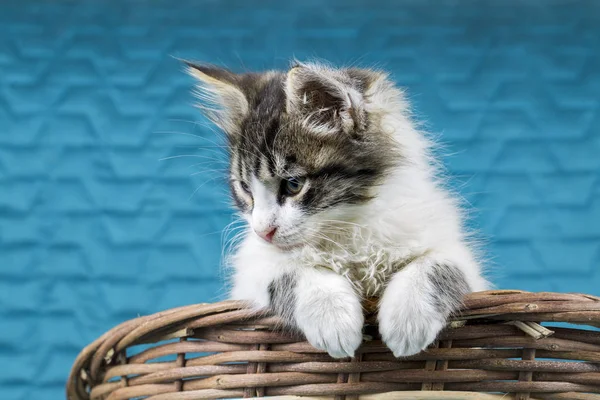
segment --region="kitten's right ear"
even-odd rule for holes
[[[201,101],[198,106],[210,120],[222,129],[228,134],[233,134],[238,132],[242,122],[249,112],[249,106],[247,98],[240,85],[240,76],[226,69],[204,64],[198,64],[185,61],[187,68],[187,72],[198,80],[196,95]]]
[[[327,133],[342,131],[348,134],[356,135],[365,129],[367,121],[363,95],[361,91],[362,82],[348,74],[348,70],[337,70],[321,64],[311,63],[297,63],[288,72],[285,84],[286,100],[286,109],[288,113],[296,113],[304,118],[304,122],[316,130]]]

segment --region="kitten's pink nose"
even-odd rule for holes
[[[270,243],[271,243],[276,232],[277,228],[275,227],[270,227],[265,230],[261,232],[257,231],[256,232],[261,238]]]

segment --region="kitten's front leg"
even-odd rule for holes
[[[275,250],[261,242],[255,235],[249,235],[241,245],[238,253],[231,257],[231,261],[234,272],[231,278],[231,286],[230,299],[247,301],[255,309],[268,309],[271,305],[271,285],[284,276],[293,274],[296,269],[289,257]]]
[[[362,341],[363,313],[359,297],[345,278],[331,271],[319,269],[308,265],[295,265],[294,260],[281,258],[278,254],[272,254],[262,251],[258,255],[253,248],[249,247],[238,254],[235,260],[236,271],[233,277],[231,298],[247,301],[256,308],[269,309],[282,318],[288,326],[297,329],[302,332],[313,346],[327,351],[332,357],[339,358],[352,356]]]
[[[393,276],[385,290],[380,302],[378,318],[379,322],[379,329],[383,340],[392,351],[396,357],[409,356],[420,352],[435,340],[440,331],[444,328],[451,313],[455,311],[460,307],[464,295],[471,291],[464,272],[454,264],[441,258],[431,257],[424,257],[414,261]]]
[[[363,310],[358,296],[348,281],[343,277],[331,271],[308,267],[299,272],[296,278],[293,303],[289,304],[293,311],[293,319],[298,328],[303,332],[309,342],[315,347],[326,351],[334,358],[352,357],[362,341],[362,330],[364,322]]]

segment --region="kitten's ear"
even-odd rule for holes
[[[361,83],[347,74],[342,70],[331,69],[317,64],[297,64],[289,70],[285,84],[286,98],[286,110],[289,114],[298,113],[308,125],[322,132],[332,133],[340,130],[349,134],[355,134],[365,129],[367,120]]]
[[[198,80],[196,95],[202,102],[198,105],[209,119],[227,133],[232,134],[237,133],[242,122],[249,112],[249,105],[248,100],[240,84],[241,81],[240,76],[226,69],[208,65],[195,64],[185,61],[187,67],[187,72]]]

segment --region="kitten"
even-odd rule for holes
[[[288,71],[236,74],[224,69],[189,63],[188,72],[198,79],[198,95],[205,114],[227,134],[230,157],[230,188],[235,203],[248,223],[248,234],[231,259],[234,269],[231,298],[247,300],[257,307],[270,309],[283,318],[287,325],[300,330],[311,344],[337,358],[353,356],[361,343],[364,319],[361,298],[379,296],[378,322],[382,339],[397,357],[418,353],[434,341],[450,314],[456,311],[465,293],[486,289],[486,284],[468,240],[459,206],[439,177],[437,165],[430,152],[431,142],[411,122],[408,104],[402,92],[382,72],[355,68],[337,69],[317,63],[295,64]]]

